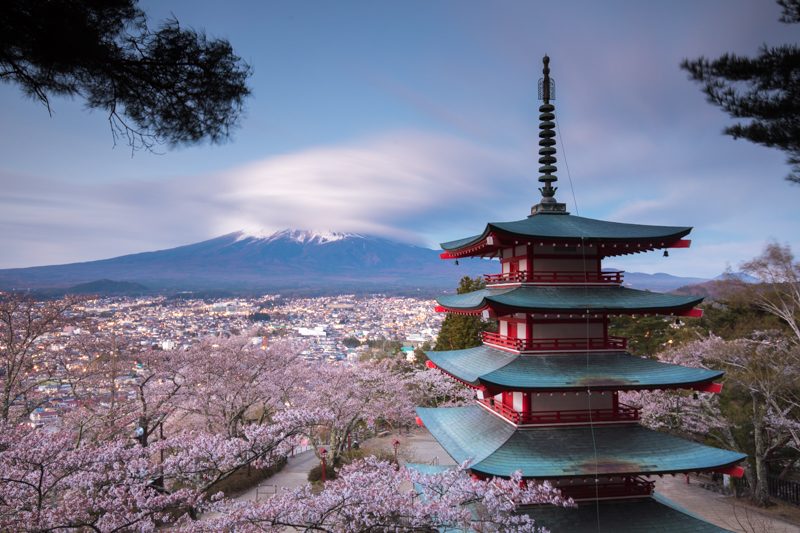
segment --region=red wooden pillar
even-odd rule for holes
[[[532,393],[528,392],[522,392],[522,406],[520,418],[522,422],[526,421],[530,417]]]
[[[527,262],[526,260],[527,266],[526,268],[527,272],[526,277],[526,281],[531,282],[533,275],[533,247],[529,242],[526,246],[526,256]]]

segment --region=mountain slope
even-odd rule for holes
[[[441,261],[438,251],[362,234],[286,230],[271,234],[236,232],[197,243],[164,250],[134,254],[103,260],[60,265],[0,270],[0,289],[62,289],[89,283],[88,290],[101,289],[114,283],[139,284],[155,291],[171,290],[216,291],[276,291],[300,293],[389,292],[423,289],[427,291],[453,290],[461,277],[499,272],[500,268],[496,261],[461,259],[457,267],[453,261]],[[625,274],[625,286],[664,292],[707,280],[696,278],[684,278],[663,274],[644,274],[632,272]]]
[[[104,279],[140,283],[155,289],[191,290],[196,289],[231,289],[252,290],[297,289],[374,290],[418,287],[450,289],[456,286],[459,278],[464,275],[478,275],[496,270],[498,265],[479,261],[461,261],[461,267],[455,267],[452,261],[440,261],[437,251],[366,235],[285,230],[271,235],[262,235],[237,232],[194,244],[164,250],[134,254],[104,260],[49,266],[0,270],[0,287],[8,289],[63,287]]]

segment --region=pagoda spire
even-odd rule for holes
[[[557,181],[557,176],[553,173],[557,171],[555,164],[556,160],[554,112],[555,108],[549,101],[555,99],[555,83],[550,77],[549,58],[546,54],[543,58],[543,76],[539,81],[539,98],[544,103],[539,107],[540,117],[539,163],[543,166],[539,168],[540,175],[538,181],[544,184],[539,190],[542,196],[540,203],[531,207],[531,216],[542,213],[567,214],[566,204],[558,203],[555,198],[557,187],[553,187],[553,182]]]

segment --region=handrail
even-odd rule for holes
[[[548,424],[593,422],[638,421],[640,417],[640,409],[626,404],[619,404],[618,409],[562,410],[519,412],[506,405],[491,398],[486,398],[478,401],[507,419],[516,424]]]
[[[497,274],[485,274],[484,278],[487,284],[528,282],[537,283],[589,283],[622,284],[624,271],[602,272],[580,272],[546,271],[534,270],[533,272],[525,271],[510,272]]]
[[[524,339],[514,338],[502,335],[497,332],[482,332],[483,343],[495,345],[520,351],[579,350],[592,350],[615,349],[623,350],[627,348],[627,338],[616,336],[608,336],[608,338],[544,338]]]

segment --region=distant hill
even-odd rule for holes
[[[650,290],[658,292],[669,292],[684,286],[702,283],[709,281],[705,278],[681,277],[663,273],[650,274],[634,272],[626,272],[624,275],[623,284],[627,287]]]
[[[135,295],[147,293],[149,288],[139,283],[124,281],[117,281],[106,279],[103,279],[80,284],[67,288],[65,292],[71,294],[89,294],[112,295]]]
[[[459,264],[439,259],[439,251],[372,236],[349,233],[286,230],[270,234],[256,234],[240,231],[197,243],[164,250],[127,255],[109,259],[71,264],[0,270],[0,289],[35,290],[48,293],[111,294],[131,294],[190,291],[194,294],[228,294],[262,292],[281,292],[287,294],[321,294],[377,292],[432,295],[445,290],[452,291],[464,275],[476,276],[500,271],[498,262],[478,259],[460,259]],[[625,272],[625,286],[662,292],[707,281],[701,278],[683,278],[662,273],[652,274]]]

